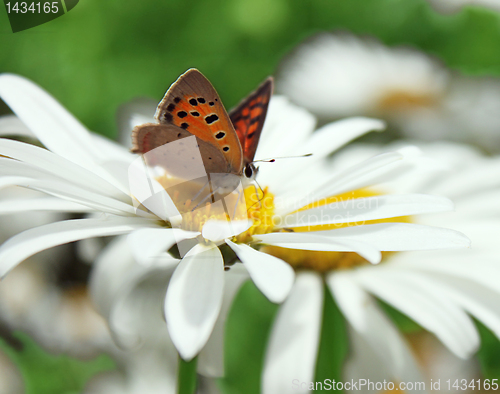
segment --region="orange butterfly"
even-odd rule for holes
[[[150,123],[135,127],[132,133],[133,145],[132,152],[144,154],[164,145],[194,135],[207,173],[229,174],[251,178],[255,172],[255,168],[252,164],[264,123],[273,87],[273,79],[269,77],[252,93],[246,98],[228,115],[216,91],[208,80],[197,69],[189,69],[171,86],[158,106],[155,117],[159,123],[154,124]],[[175,176],[180,170],[181,165],[167,165],[166,153],[148,155],[148,165],[165,167],[168,173]],[[184,167],[188,165],[191,155],[181,149],[176,152],[176,162],[182,162]]]

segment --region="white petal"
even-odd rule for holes
[[[436,278],[440,286],[446,286],[447,296],[484,324],[500,339],[500,294],[477,283],[471,280],[442,275],[432,277]]]
[[[34,136],[30,129],[15,115],[5,115],[0,117],[0,136],[11,136],[9,135],[17,136],[21,136],[33,138]]]
[[[362,335],[352,328],[351,324],[347,324],[349,335],[349,355],[345,362],[343,378],[346,381],[363,379],[375,382],[380,382],[384,380],[388,382],[393,381],[394,378],[393,371],[389,371],[383,360],[379,356],[372,348]],[[377,394],[378,390],[368,390],[364,387],[363,393],[370,393]],[[384,328],[376,326],[374,329],[378,331]],[[401,338],[397,337],[392,341],[401,341]],[[387,335],[391,335],[390,331]]]
[[[104,248],[96,260],[89,281],[90,293],[94,303],[98,309],[99,313],[107,317],[110,312],[114,295],[118,292],[122,285],[124,276],[130,271],[135,264],[129,245],[127,236],[117,236]]]
[[[292,382],[296,379],[300,382],[307,382],[314,381],[314,376],[320,333],[323,299],[323,289],[321,277],[313,273],[301,273],[297,275],[295,284],[289,296],[279,310],[271,332],[265,359],[264,370],[262,378],[262,394],[291,393]],[[299,393],[309,392],[305,390],[293,390]]]
[[[306,110],[291,103],[286,97],[280,96],[273,96],[270,102],[265,124],[262,133],[259,145],[255,155],[256,159],[262,159],[275,156],[285,156],[300,153],[308,153],[306,152],[298,152],[293,149],[297,147],[300,148],[314,130],[316,122],[315,118]],[[291,134],[295,138],[288,138]]]
[[[11,109],[48,149],[65,158],[103,176],[112,181],[100,167],[95,164],[95,159],[98,154],[87,129],[51,96],[34,83],[24,78],[10,74],[1,74],[0,79],[0,96]]]
[[[229,271],[224,273],[225,279],[223,301],[220,313],[211,335],[207,343],[198,356],[198,373],[208,377],[224,377],[224,344],[226,320],[234,298],[245,281],[249,279],[248,273],[242,264],[234,264]]]
[[[450,253],[449,251],[433,252],[431,256],[426,253],[422,256],[411,254],[406,254],[396,255],[391,258],[390,264],[405,269],[410,269],[419,272],[428,273],[433,276],[438,275],[443,275],[464,278],[482,285],[497,293],[500,293],[500,289],[498,285],[500,281],[500,268],[498,264],[498,255],[496,251],[490,256],[476,253],[472,250],[468,250],[469,253],[459,252]]]
[[[168,333],[162,309],[169,280],[173,271],[172,267],[164,268],[165,267],[150,269],[136,264],[124,279],[117,294],[113,300],[112,307],[108,319],[109,327],[115,341],[120,347],[132,350],[148,345],[158,346],[162,341],[168,341]]]
[[[305,250],[322,251],[356,252],[357,253],[372,263],[377,265],[381,260],[381,255],[380,250],[369,244],[362,241],[355,240],[348,238],[336,238],[329,236],[328,232],[297,233],[274,233],[254,235],[254,240],[267,244],[288,248]]]
[[[131,148],[132,143],[131,134],[132,131],[135,126],[147,123],[156,123],[154,117],[158,102],[152,99],[143,97],[141,98],[137,98],[123,104],[118,109],[117,114],[118,134],[118,138],[121,144],[126,147]]]
[[[0,276],[3,277],[13,268],[21,262],[32,255],[55,246],[86,238],[123,234],[131,231],[136,228],[145,227],[151,225],[147,221],[135,218],[131,218],[115,217],[114,216],[96,219],[83,219],[71,220],[53,223],[27,230],[11,238],[0,247]]]
[[[27,168],[22,169],[22,172],[29,174],[35,178],[19,176],[8,176],[0,177],[0,189],[9,186],[19,186],[41,191],[48,194],[92,208],[98,211],[119,215],[135,216],[154,217],[149,213],[138,210],[137,213],[131,205],[120,201],[91,191],[64,181],[51,179],[50,177],[44,178],[43,175],[37,177]],[[23,163],[17,161],[17,165],[22,165]]]
[[[312,152],[314,156],[324,157],[331,152],[335,151],[344,145],[356,138],[371,131],[381,131],[385,129],[386,125],[383,121],[376,119],[361,117],[354,117],[345,119],[328,124],[315,131],[307,141],[303,148],[305,152]]]
[[[94,210],[86,206],[57,198],[47,197],[41,198],[29,198],[2,200],[0,202],[0,215],[31,211],[48,211],[71,212],[83,213],[88,212],[93,212]]]
[[[480,165],[469,166],[459,172],[459,176],[448,177],[434,188],[433,193],[446,195],[455,198],[465,196],[485,190],[498,188],[499,182],[500,182],[497,176],[500,170],[500,158],[496,157]]]
[[[222,305],[222,300],[224,283],[223,268],[223,258],[218,248],[199,244],[192,249],[183,259],[175,271],[168,287],[165,303],[165,312],[169,333],[182,358],[186,360],[190,360],[195,357],[206,343],[211,333]]]
[[[427,275],[406,272],[383,267],[376,270],[360,270],[357,278],[366,289],[401,311],[438,337],[447,347],[459,357],[464,358],[470,357],[479,347],[479,337],[474,325],[468,315],[454,303],[450,301],[448,294],[445,289]]]
[[[340,309],[348,321],[360,336],[364,339],[371,349],[392,374],[395,381],[410,382],[417,382],[424,381],[417,363],[408,346],[397,329],[381,311],[372,298],[344,273],[338,273],[327,276],[327,283]]]
[[[134,159],[138,158],[136,154],[132,154],[129,149],[125,149],[123,145],[120,145],[113,141],[99,134],[91,133],[93,139],[93,143],[97,145],[100,150],[106,153],[105,157],[101,159],[100,163],[115,160],[123,161],[125,165],[125,169]],[[131,130],[129,133],[129,138],[131,141],[131,135],[130,137]]]
[[[139,263],[147,266],[157,264],[160,262],[168,263],[170,261],[178,261],[166,252],[175,244],[179,243],[184,240],[196,237],[200,233],[194,232],[190,232],[179,229],[165,228],[144,228],[132,232],[129,236],[130,246],[135,260]]]
[[[435,212],[449,211],[453,209],[453,204],[448,198],[421,194],[410,194],[406,195],[392,195],[378,196],[366,198],[352,199],[332,203],[322,206],[298,212],[285,216],[279,227],[291,227],[314,226],[324,224],[356,222],[362,222],[379,219]]]
[[[248,271],[254,283],[271,302],[280,303],[287,297],[292,287],[294,281],[295,275],[293,268],[287,263],[280,259],[265,253],[260,252],[247,245],[234,243],[227,239],[226,242],[236,254]]]
[[[447,249],[466,248],[470,247],[470,241],[466,236],[459,232],[452,230],[435,227],[405,223],[381,223],[375,224],[355,226],[332,230],[310,233],[320,235],[331,237],[337,240],[344,240],[364,242],[373,246],[382,251],[432,250],[435,249]]]
[[[0,138],[0,152],[5,156],[30,164],[37,169],[43,170],[57,177],[92,190],[108,196],[116,198],[122,201],[130,201],[130,197],[121,191],[97,174],[74,163],[67,159],[42,148],[22,142]],[[8,163],[4,159],[2,163]]]
[[[280,159],[278,165],[275,163],[270,166],[263,166],[262,170],[272,171],[274,175],[273,183],[265,183],[272,187],[274,193],[280,194],[281,191],[288,191],[296,186],[299,190],[306,185],[309,191],[316,182],[310,182],[313,180],[321,180],[323,175],[313,168],[323,164],[323,160],[326,155],[338,149],[353,139],[373,130],[382,131],[385,127],[385,123],[379,120],[361,117],[355,117],[328,124],[311,134],[305,141],[298,144],[298,150],[293,153],[294,155],[305,154],[312,154],[312,157],[287,160],[282,164]],[[262,174],[258,177],[262,182]],[[293,178],[287,175],[293,173]],[[311,178],[313,171],[315,176]]]
[[[232,236],[237,235],[249,229],[253,223],[249,220],[233,220],[229,221],[223,220],[208,220],[204,225],[202,231],[202,236],[206,239],[215,242],[219,241]]]
[[[380,182],[386,177],[394,173],[403,162],[404,155],[400,152],[389,152],[371,158],[349,168],[341,172],[336,172],[319,187],[315,190],[305,190],[300,194],[295,193],[296,195],[289,198],[283,196],[284,201],[281,205],[276,207],[277,214],[284,214],[295,210],[307,205],[312,202],[317,201],[330,196],[341,194],[348,191],[367,187]]]
[[[90,288],[93,301],[101,314],[106,318],[115,343],[128,350],[149,344],[158,347],[162,341],[170,341],[162,312],[166,289],[175,264],[168,266],[143,266],[135,262],[126,235],[115,238],[104,250],[97,260],[90,279]]]

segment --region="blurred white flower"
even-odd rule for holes
[[[419,51],[402,47],[386,47],[374,38],[359,38],[353,35],[324,33],[310,39],[300,46],[283,62],[277,84],[278,90],[323,119],[330,120],[345,116],[360,115],[376,116],[388,120],[390,127],[406,136],[427,140],[449,139],[477,144],[490,151],[500,151],[500,80],[495,78],[465,77],[450,71],[433,58]]]
[[[290,97],[293,101],[306,108],[321,118],[328,119],[359,115],[384,115],[395,110],[404,111],[408,108],[428,107],[439,101],[446,91],[450,76],[448,71],[439,63],[423,53],[407,48],[388,48],[373,38],[361,38],[345,33],[322,33],[307,40],[293,51],[284,61],[277,79],[277,90]]]
[[[460,11],[463,7],[468,6],[477,6],[482,7],[489,8],[495,11],[500,11],[500,0],[429,0],[429,3],[438,11],[444,13],[452,13]]]
[[[410,220],[420,224],[445,226],[470,235],[473,249],[459,250],[391,253],[385,256],[380,265],[361,264],[355,257],[342,254],[309,253],[291,254],[284,250],[266,248],[268,252],[291,262],[297,269],[296,282],[289,297],[280,309],[273,327],[267,352],[263,380],[264,393],[291,392],[289,382],[294,379],[307,382],[313,381],[319,339],[323,299],[323,284],[325,282],[351,329],[353,356],[346,370],[346,379],[370,378],[374,381],[411,382],[424,381],[419,365],[402,335],[377,304],[376,297],[405,314],[434,335],[457,357],[464,359],[471,357],[479,348],[479,335],[470,315],[481,321],[500,338],[500,294],[497,283],[500,272],[498,267],[497,236],[500,230],[498,199],[500,195],[500,158],[484,157],[469,147],[444,143],[419,146],[432,161],[421,163],[403,176],[377,185],[377,192],[402,193],[420,192],[451,197],[457,206],[457,213],[411,216]],[[353,145],[334,157],[332,168],[340,168],[383,151],[382,147]],[[388,149],[398,149],[393,145]]]

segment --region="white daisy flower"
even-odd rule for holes
[[[380,258],[380,250],[404,250],[456,247],[467,245],[466,240],[444,230],[406,224],[394,227],[383,225],[383,232],[387,231],[386,238],[373,239],[370,230],[375,234],[379,225],[362,226],[366,233],[341,236],[342,229],[327,231],[314,231],[307,234],[290,233],[285,230],[302,224],[320,226],[324,223],[336,222],[336,227],[343,227],[343,223],[367,217],[362,204],[385,205],[381,200],[375,204],[374,195],[366,194],[367,199],[361,199],[359,207],[334,205],[330,210],[317,208],[302,212],[311,216],[306,219],[300,215],[287,213],[324,198],[372,185],[400,174],[417,159],[413,149],[404,149],[392,156],[376,156],[361,165],[355,161],[346,165],[345,169],[332,172],[325,167],[324,158],[331,149],[339,148],[354,138],[372,129],[382,129],[383,123],[365,118],[352,119],[326,126],[311,136],[315,126],[314,118],[304,110],[290,104],[285,98],[273,97],[257,157],[272,157],[304,154],[310,149],[317,153],[311,158],[278,161],[269,166],[261,166],[258,179],[264,191],[260,204],[250,206],[250,214],[260,225],[226,242],[246,264],[246,269],[252,274],[253,263],[275,264],[275,260],[241,243],[248,241],[249,235],[259,242],[273,243],[290,248],[320,250],[358,251],[376,263]],[[448,200],[420,195],[395,196],[393,211],[373,212],[373,219],[397,216],[414,213],[448,210],[451,206]],[[198,370],[209,376],[221,376],[223,372],[222,350],[223,316],[219,321],[208,343],[211,353],[210,372],[203,368]],[[247,277],[236,264],[226,275],[235,275],[230,294],[225,300],[223,309],[227,310],[236,291]],[[115,270],[126,272],[130,279],[134,275],[128,265],[124,264],[122,268],[96,270],[95,279],[108,284]],[[120,324],[120,313],[116,311],[114,329],[118,333],[121,327],[126,328],[129,324]],[[254,278],[255,283],[271,299],[263,281],[273,279],[263,277],[259,282]],[[133,291],[135,278],[127,281],[128,291]],[[124,262],[125,257],[110,257],[110,262]],[[295,141],[286,140],[290,130],[294,131]],[[129,119],[141,119],[139,108]],[[140,281],[145,270],[142,266],[136,278]],[[253,188],[249,188],[247,201],[252,201]],[[433,237],[437,236],[439,245],[429,242]],[[207,352],[201,351],[200,360],[205,359]],[[323,223],[312,215],[322,215]],[[125,253],[123,247],[117,247],[117,252]],[[135,125],[133,121],[127,127],[128,131]],[[102,285],[96,284],[93,288],[100,289]],[[311,172],[319,175],[311,178]],[[142,115],[153,112],[152,108]],[[110,305],[110,310],[119,309]],[[122,307],[123,314],[128,308]],[[275,191],[276,195],[271,194],[270,190]],[[341,237],[336,238],[337,231]],[[398,208],[396,200],[401,204]],[[358,171],[359,176],[353,176]],[[272,237],[277,239],[274,243]]]
[[[446,138],[480,145],[491,151],[500,150],[499,130],[500,126],[500,80],[494,78],[464,77],[447,69],[439,62],[424,53],[406,47],[388,47],[373,38],[360,38],[352,35],[323,33],[310,39],[300,46],[283,62],[277,84],[277,89],[324,120],[330,120],[346,116],[366,115],[387,119],[391,128],[409,137],[430,140]]]
[[[279,311],[271,332],[262,380],[263,393],[291,393],[290,382],[295,379],[305,383],[313,381],[319,340],[323,298],[323,282],[327,286],[349,325],[353,356],[346,369],[346,379],[371,379],[375,381],[402,382],[425,382],[418,364],[402,335],[377,304],[376,299],[380,299],[405,314],[434,335],[457,357],[464,359],[471,357],[479,348],[479,336],[471,316],[481,321],[500,337],[499,293],[496,279],[500,273],[497,266],[496,234],[500,231],[498,203],[500,162],[498,158],[484,158],[470,147],[447,144],[422,145],[422,150],[437,162],[417,166],[402,178],[377,185],[377,192],[404,193],[422,192],[452,197],[457,205],[457,213],[406,217],[392,220],[444,226],[466,233],[472,237],[473,249],[458,250],[393,253],[384,256],[382,264],[373,267],[352,254],[305,252],[291,254],[286,249],[266,248],[267,252],[289,261],[297,270],[296,281],[291,293]],[[381,148],[353,146],[336,155],[332,168],[340,168],[380,152]],[[282,350],[286,342],[286,352]]]
[[[335,205],[325,208],[310,205],[327,197],[370,186],[403,171],[414,160],[415,150],[410,148],[375,156],[351,167],[330,173],[320,164],[327,154],[366,132],[384,127],[382,122],[365,118],[354,118],[326,126],[311,136],[316,123],[310,114],[278,98],[272,104],[257,154],[261,157],[314,153],[312,157],[262,167],[258,180],[266,187],[261,191],[253,185],[245,189],[246,200],[254,203],[248,207],[248,218],[236,232],[224,218],[212,217],[209,205],[205,214],[194,211],[188,229],[169,227],[169,212],[159,210],[159,215],[134,207],[138,190],[131,192],[127,180],[128,171],[136,157],[112,142],[90,133],[57,102],[34,84],[18,76],[4,75],[0,77],[0,96],[32,131],[48,150],[6,139],[0,140],[0,153],[9,158],[0,158],[3,172],[0,184],[22,186],[45,192],[51,196],[29,204],[19,202],[26,211],[53,208],[56,200],[60,202],[59,210],[93,214],[87,219],[62,221],[28,230],[10,239],[0,247],[0,272],[2,276],[26,258],[38,252],[60,244],[93,237],[128,234],[133,254],[142,267],[130,281],[134,282],[153,271],[175,269],[166,292],[164,309],[170,336],[182,357],[191,360],[207,343],[223,304],[224,284],[224,260],[218,246],[234,251],[259,289],[273,302],[282,302],[292,287],[294,276],[292,268],[280,259],[260,252],[245,244],[251,242],[314,250],[355,251],[373,263],[380,262],[382,251],[459,248],[468,246],[468,239],[456,231],[406,223],[392,224],[375,224],[324,231],[313,231],[306,235],[286,231],[290,227],[330,224],[334,227],[358,220],[372,220],[397,216],[451,210],[452,205],[449,199],[424,195],[392,196],[374,196],[367,198],[373,209]],[[180,261],[165,252],[189,239],[196,239],[195,244]],[[161,187],[168,209],[176,206]],[[294,212],[305,205],[309,209]]]

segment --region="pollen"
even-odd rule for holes
[[[267,187],[264,190],[252,185],[245,188],[244,193],[248,217],[253,223],[251,227],[245,232],[233,238],[237,242],[247,242],[251,240],[253,235],[269,233],[273,231],[274,225],[274,214],[275,210],[274,199],[274,195],[270,193]]]
[[[253,224],[249,229],[233,238],[237,242],[250,242],[253,235],[267,233],[273,231],[274,203],[274,196],[266,189],[262,190],[252,184],[243,190],[240,188],[224,194],[210,193],[208,187],[203,188],[204,184],[197,182],[185,182],[180,184],[176,178],[167,175],[156,178],[168,193],[182,216],[182,226],[183,230],[201,232],[206,222],[212,220],[224,221],[245,220],[250,219]]]

